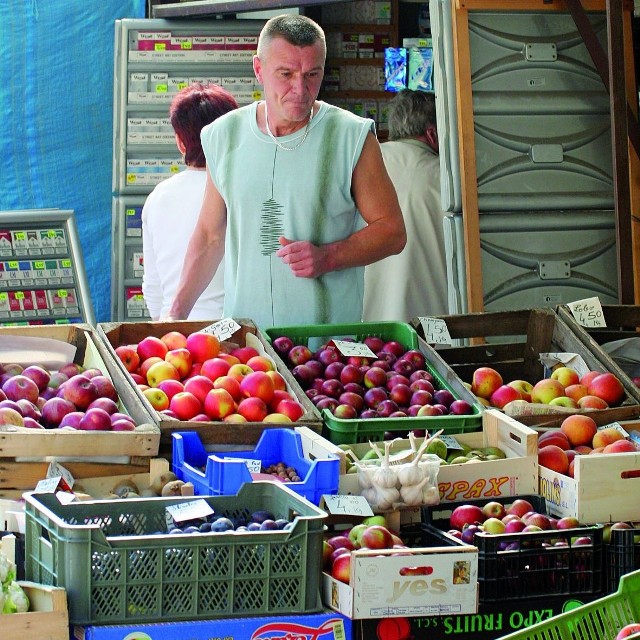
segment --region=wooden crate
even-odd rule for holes
[[[70,636],[66,589],[59,587],[47,586],[27,581],[18,581],[29,599],[31,611],[24,613],[19,613],[2,616],[2,634],[4,638],[31,638],[41,640],[68,640]]]
[[[466,464],[442,465],[438,472],[438,484],[441,502],[461,501],[465,499],[490,498],[499,500],[508,497],[535,494],[538,490],[537,433],[532,429],[494,409],[483,411],[483,431],[455,435],[456,440],[473,448],[495,446],[502,449],[507,457],[503,459]],[[330,452],[341,458],[341,472],[338,493],[342,495],[360,495],[360,489],[356,473],[346,473],[346,454],[344,450],[313,432],[301,431],[303,448],[310,458],[324,457]],[[367,443],[357,443],[349,447],[359,458],[371,448]],[[391,454],[408,448],[408,440],[400,440],[391,447]],[[406,521],[419,520],[419,508],[415,508],[416,518],[404,517]],[[416,438],[418,446],[424,438]]]
[[[556,310],[559,316],[583,343],[592,349],[597,349],[606,343],[631,338],[640,338],[640,306],[632,305],[602,305],[603,316],[607,327],[601,328],[587,328],[580,325],[575,319],[568,306],[560,305]],[[640,389],[632,382],[631,378],[621,365],[614,360],[607,352],[601,349],[608,370],[627,382],[625,386],[629,386],[629,391],[640,403]]]
[[[640,452],[638,453],[620,453],[576,456],[573,478],[556,472],[545,467],[539,466],[539,494],[545,498],[548,512],[556,517],[571,516],[586,524],[604,523],[619,521],[640,521]],[[628,423],[622,425],[627,430],[640,429],[640,423]]]
[[[172,323],[158,322],[141,322],[99,323],[97,328],[101,352],[118,362],[113,377],[118,380],[128,401],[136,404],[144,411],[146,419],[159,426],[161,434],[160,443],[160,453],[170,459],[172,450],[172,433],[178,431],[197,430],[204,444],[220,444],[239,445],[256,444],[263,430],[267,428],[281,428],[289,426],[281,423],[248,422],[244,423],[182,421],[173,419],[156,411],[137,387],[128,372],[115,354],[115,348],[121,345],[136,344],[149,335],[159,337],[174,329],[186,335],[209,326],[212,322],[202,321],[180,321]],[[263,352],[275,362],[278,370],[284,377],[290,391],[303,406],[304,413],[298,422],[291,424],[291,428],[304,425],[319,433],[322,427],[322,418],[283,362],[270,345],[268,339],[251,320],[235,320],[241,327],[227,342],[240,346],[251,345]]]
[[[552,309],[538,308],[509,311],[437,316],[445,322],[453,345],[437,345],[437,352],[464,382],[470,382],[475,369],[482,366],[489,366],[499,371],[505,381],[521,379],[534,383],[544,377],[545,371],[539,357],[541,353],[575,353],[582,357],[588,367],[594,370],[609,371],[608,364],[611,359],[595,344],[585,344]],[[601,425],[615,421],[632,419],[640,416],[640,406],[636,389],[627,376],[620,379],[625,389],[626,397],[622,406],[588,413]],[[536,427],[559,427],[566,413],[538,415],[518,415],[517,419],[524,424]],[[411,323],[424,338],[424,331],[418,318]]]
[[[126,465],[118,469],[130,472],[148,470],[148,463],[145,459],[158,453],[160,438],[160,431],[127,395],[128,388],[117,377],[118,370],[114,359],[102,355],[98,349],[99,341],[95,329],[88,325],[44,325],[21,327],[0,327],[0,336],[19,336],[23,338],[44,338],[58,340],[74,346],[76,350],[74,361],[88,368],[97,367],[112,380],[120,397],[120,406],[122,411],[131,415],[139,426],[134,432],[97,432],[45,430],[38,430],[7,425],[0,426],[0,497],[18,497],[23,491],[33,489],[39,480],[45,477],[50,460],[60,459],[76,478],[111,473],[109,466]]]

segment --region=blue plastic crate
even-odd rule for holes
[[[296,469],[302,481],[285,483],[289,488],[317,506],[324,494],[338,494],[340,458],[331,454],[325,459],[308,460],[304,455],[300,433],[290,429],[273,428],[263,431],[255,449],[244,451],[212,452],[205,449],[197,432],[192,431],[173,433],[173,455],[172,460],[173,470],[180,480],[193,483],[196,495],[234,495],[244,483],[251,482],[253,479],[245,460],[260,460],[264,467],[281,462]]]

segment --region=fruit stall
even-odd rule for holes
[[[208,637],[268,637],[268,633],[321,634],[340,640],[353,638],[466,637],[496,639],[578,614],[579,610],[622,599],[638,585],[633,573],[640,570],[640,514],[637,499],[640,477],[640,400],[632,379],[612,362],[599,345],[548,308],[512,312],[441,317],[456,345],[433,342],[422,321],[258,328],[249,318],[212,322],[138,323],[0,328],[0,346],[4,344],[0,436],[3,535],[13,538],[21,588],[32,608],[11,618],[20,630],[25,616],[51,615],[76,637],[115,640],[136,632],[153,638]],[[620,619],[620,628],[638,618],[634,611]]]

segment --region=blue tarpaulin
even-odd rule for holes
[[[123,18],[144,18],[146,0],[0,0],[0,112],[2,119],[0,130],[0,210],[15,210],[49,208],[74,210],[96,318],[99,322],[110,321],[113,93],[114,21]]]

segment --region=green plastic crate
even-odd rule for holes
[[[506,636],[502,636],[499,640],[615,640],[618,631],[627,624],[640,621],[640,570],[621,577],[617,592],[609,595]]]
[[[463,399],[470,403],[474,412],[469,415],[454,415],[392,418],[346,419],[337,418],[327,408],[321,411],[324,426],[323,435],[335,444],[352,444],[358,442],[379,441],[384,439],[385,432],[397,432],[397,436],[405,436],[409,430],[420,429],[431,431],[443,429],[445,434],[473,432],[481,429],[483,407],[457,376],[439,356],[436,351],[420,338],[416,330],[407,323],[386,321],[373,323],[318,325],[274,327],[264,331],[271,342],[279,336],[287,336],[297,344],[305,344],[314,350],[322,343],[332,338],[339,339],[352,338],[359,342],[369,335],[377,336],[387,340],[396,340],[408,349],[419,349],[426,357],[426,367],[436,380],[438,388],[448,389],[458,398]]]
[[[26,530],[25,567],[27,579],[42,584],[63,587],[67,590],[70,622],[74,624],[115,624],[241,617],[252,615],[287,615],[318,612],[322,609],[320,590],[323,522],[327,514],[280,483],[257,481],[243,485],[236,495],[225,496],[82,501],[62,505],[54,494],[25,493]],[[206,501],[218,515],[246,519],[255,510],[269,510],[277,517],[294,521],[290,531],[272,531],[176,534],[158,534],[166,529],[165,507],[196,499]]]

